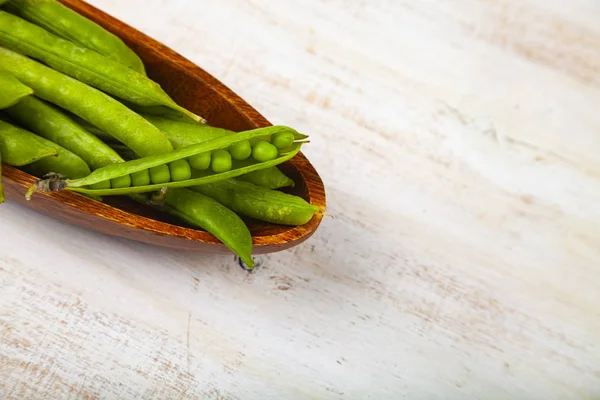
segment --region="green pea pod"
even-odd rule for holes
[[[161,116],[146,114],[142,114],[144,118],[161,130],[168,138],[175,148],[180,148],[185,147],[219,137],[235,135],[237,132],[232,131],[204,124],[199,124],[170,119]],[[295,187],[294,181],[288,177],[276,167],[272,167],[253,171],[237,177],[237,179],[248,181],[256,185],[272,189],[288,187]],[[131,150],[126,147],[115,145],[111,145],[124,157],[130,159],[139,158],[132,154]],[[92,126],[86,126],[86,129],[103,139],[108,140],[110,136],[98,129]]]
[[[47,157],[23,167],[23,169],[32,174],[39,177],[43,177],[47,174],[52,173],[60,174],[71,179],[77,179],[87,175],[91,172],[89,167],[80,157],[65,149],[49,141],[45,141],[46,144],[55,148],[58,153],[56,157]],[[43,140],[43,138],[38,138]]]
[[[154,115],[142,114],[145,118],[158,128],[165,134],[176,149],[189,146],[219,137],[234,135],[238,133],[230,130],[219,128],[204,124],[189,123],[170,119]],[[267,188],[274,189],[294,186],[294,181],[288,177],[276,167],[257,170],[240,176],[238,178]]]
[[[284,162],[289,160],[299,152],[301,145],[296,143],[291,149],[290,152],[285,154],[274,160],[249,166],[244,166],[237,168],[234,162],[234,168],[226,172],[216,173],[210,171],[199,177],[181,181],[174,181],[144,186],[137,186],[125,188],[101,189],[87,189],[83,187],[83,182],[87,182],[87,177],[76,180],[66,180],[65,183],[67,189],[77,192],[87,194],[98,196],[125,195],[136,193],[143,193],[155,191],[165,188],[184,188],[213,182],[217,182],[226,179],[233,178],[258,168],[267,168]],[[133,171],[128,169],[128,175],[137,172],[146,168],[136,168]],[[139,158],[137,161],[144,160]],[[95,181],[95,178],[90,181]]]
[[[210,232],[240,257],[249,268],[254,268],[254,263],[251,255],[252,249],[252,237],[247,227],[240,217],[232,211],[212,198],[186,189],[171,189],[167,191],[165,198],[165,210],[194,226],[197,226]]]
[[[296,226],[306,224],[319,209],[319,208],[310,204],[300,197],[269,189],[235,179],[230,179],[191,187],[191,190],[207,195],[239,214],[270,223]]]
[[[144,64],[137,54],[132,50],[119,38],[94,22],[54,0],[12,0],[4,6],[9,11],[59,36],[93,50],[126,66],[140,73],[145,74]],[[0,4],[5,1],[0,0]]]
[[[18,127],[1,119],[0,120],[0,150],[3,162],[11,166],[20,167],[27,165],[47,157],[57,156],[57,150],[41,140],[42,139],[32,133]]]
[[[177,122],[196,124],[198,124],[198,121],[181,112],[165,106],[143,106],[129,103],[125,103],[132,109],[142,115],[148,116],[152,116]],[[202,124],[207,123],[203,119]]]
[[[276,167],[253,171],[235,178],[241,180],[269,189],[276,189],[295,186],[295,182]]]
[[[115,99],[96,89],[33,60],[0,46],[0,69],[6,70],[33,89],[38,97],[53,103],[74,114],[105,131],[117,140],[131,148],[141,156],[163,153],[172,150],[172,146],[168,139],[159,129]]]
[[[142,106],[156,106],[163,105],[185,114],[197,121],[203,121],[203,119],[180,106],[168,96],[157,83],[125,66],[96,52],[59,37],[27,21],[6,12],[0,10],[0,45],[43,62],[58,71],[114,96]]]
[[[261,128],[240,133],[232,137],[222,137],[198,144],[179,149],[172,152],[160,155],[146,157],[117,165],[113,164],[94,171],[88,176],[82,179],[68,180],[64,182],[66,188],[83,193],[87,193],[99,196],[110,195],[120,195],[134,193],[142,193],[161,189],[163,187],[185,187],[227,179],[255,170],[275,166],[290,159],[298,153],[303,142],[296,142],[289,150],[273,160],[258,163],[247,160],[233,162],[233,168],[229,171],[218,173],[208,170],[202,172],[203,176],[194,179],[121,189],[97,190],[84,189],[84,187],[124,175],[163,165],[201,153],[226,148],[231,144],[241,140],[248,140],[256,136],[262,136],[269,132],[275,132],[287,129],[293,132],[291,128],[275,126],[273,127]],[[304,139],[305,135],[297,134],[298,137]]]
[[[17,103],[23,98],[33,94],[33,90],[19,81],[11,74],[5,71],[0,71],[0,109],[5,109]]]
[[[204,124],[191,123],[178,120],[170,119],[154,115],[142,114],[143,117],[159,129],[165,134],[176,149],[200,143],[209,140],[221,137],[235,135],[236,132]]]
[[[24,127],[72,152],[80,157],[94,170],[105,166],[109,164],[123,162],[122,158],[113,150],[92,134],[88,132],[67,115],[55,106],[33,96],[29,96],[5,111],[10,117]]]
[[[73,120],[87,131],[100,139],[104,142],[108,143],[115,142],[115,138],[101,129],[81,118],[76,115],[69,113],[69,115]]]
[[[5,139],[3,144],[1,145],[4,157],[9,165],[17,166],[34,175],[41,177],[49,173],[59,174],[70,179],[77,179],[89,175],[91,171],[88,165],[78,156],[55,143],[26,130],[4,121],[0,120],[0,140]],[[40,152],[50,148],[51,152],[49,156],[39,157],[31,157],[32,150]],[[22,162],[14,162],[20,158],[22,158]],[[18,147],[14,146],[18,143]]]

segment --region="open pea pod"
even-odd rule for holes
[[[299,133],[291,128],[283,126],[271,126],[247,131],[235,135],[217,138],[201,143],[178,149],[168,153],[141,158],[123,163],[112,164],[94,171],[86,177],[78,179],[56,181],[56,177],[49,178],[54,182],[39,181],[31,188],[27,195],[28,199],[36,190],[53,191],[66,189],[85,194],[97,196],[124,195],[157,191],[163,188],[181,188],[205,184],[235,177],[253,171],[274,166],[289,160],[298,153],[307,136]],[[123,176],[168,164],[200,154],[228,148],[231,144],[259,137],[268,137],[276,133],[285,131],[293,133],[295,140],[290,147],[279,153],[277,157],[271,160],[262,162],[245,160],[241,161],[234,161],[232,169],[225,172],[204,171],[200,176],[185,180],[123,188],[105,189],[91,189],[87,187],[93,185]]]
[[[15,78],[13,75],[6,71],[0,69],[0,109],[4,109],[12,106],[19,102],[23,98],[33,94],[35,92],[31,88],[25,85]]]

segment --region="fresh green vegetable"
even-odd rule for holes
[[[22,99],[33,94],[33,90],[19,81],[11,74],[6,71],[0,70],[0,109],[5,109],[17,103]]]
[[[240,141],[230,146],[228,150],[232,158],[236,160],[244,160],[251,156],[252,151],[252,147],[249,141]],[[291,134],[291,135],[293,139],[293,134]]]
[[[163,199],[162,209],[196,227],[207,230],[239,256],[248,266],[253,267],[251,234],[239,215],[278,224],[303,225],[321,210],[298,197],[265,188],[281,188],[295,184],[275,166],[296,156],[307,137],[287,127],[273,126],[238,133],[206,125],[206,121],[180,106],[154,82],[145,76],[144,66],[138,56],[114,35],[54,0],[11,0],[0,12],[0,75],[0,108],[9,121],[0,120],[0,158],[46,179],[40,179],[28,192],[27,199],[36,190],[51,192],[65,189],[92,196],[126,195],[135,199],[157,207],[157,200]],[[0,180],[0,202],[4,199]]]
[[[119,164],[114,164],[95,170],[85,178],[65,181],[65,188],[75,191],[96,196],[118,195],[149,192],[159,190],[163,187],[185,187],[227,179],[255,170],[274,166],[288,160],[298,153],[302,144],[302,140],[306,139],[305,135],[300,134],[287,127],[279,126],[273,126],[248,131],[229,137],[222,137],[173,151],[169,153],[146,157]],[[254,137],[268,135],[282,130],[291,130],[299,141],[294,144],[287,153],[283,153],[276,159],[261,163],[257,163],[252,160],[236,161],[230,171],[220,173],[211,171],[202,172],[203,176],[197,178],[176,182],[167,182],[145,186],[120,189],[99,190],[85,189],[86,186],[143,170],[169,164],[174,161],[184,159],[197,154],[226,148],[237,140],[248,140]]]
[[[155,185],[167,183],[171,181],[170,169],[169,169],[168,165],[164,164],[165,165],[159,165],[149,168],[150,179],[151,183]],[[133,172],[139,172],[138,170]]]
[[[192,172],[190,166],[190,165],[187,161],[182,159],[183,160],[177,160],[169,164],[169,168],[170,172],[171,180],[176,181],[183,181],[191,179]]]
[[[172,150],[172,146],[166,136],[161,133],[159,129],[121,103],[104,93],[79,81],[42,64],[5,48],[0,47],[0,70],[7,70],[17,77],[21,81],[32,88],[39,97],[63,108],[105,131],[122,143],[132,149],[141,157]]]
[[[57,107],[34,96],[23,99],[17,104],[4,111],[20,125],[45,138],[69,150],[78,155],[93,169],[97,169],[112,163],[124,162],[122,158],[112,149],[106,145],[94,135],[90,133]]]
[[[0,45],[43,62],[54,69],[102,91],[133,103],[145,106],[164,105],[186,114],[198,121],[203,119],[186,110],[175,103],[161,88],[157,83],[125,66],[96,52],[59,37],[25,20],[4,11],[0,11]]]
[[[58,153],[56,149],[44,142],[38,137],[32,133],[0,119],[0,150],[2,154],[2,159],[4,163],[12,166],[19,167],[27,165],[47,157],[53,156],[57,156]]]
[[[212,159],[211,160],[211,168],[213,172],[218,173],[222,173],[231,170],[232,166],[232,158],[228,151],[223,149],[219,149],[214,151],[211,155]]]
[[[204,152],[206,153],[202,153],[189,157],[188,160],[192,168],[199,170],[206,170],[211,164],[211,153],[209,152]]]
[[[221,181],[190,187],[191,190],[210,196],[237,213],[246,216],[271,223],[289,225],[303,225],[309,221],[319,208],[310,204],[300,197],[269,189],[235,179],[229,179]]]
[[[165,207],[166,211],[195,226],[199,226],[211,233],[239,256],[249,268],[254,268],[254,262],[251,256],[252,250],[252,237],[246,226],[239,216],[229,209],[210,197],[185,189],[171,189],[167,191],[165,199]]]
[[[272,144],[279,150],[283,150],[288,148],[293,144],[294,140],[294,136],[291,134],[287,132],[280,132],[280,133],[273,135],[271,139],[271,144]]]
[[[295,185],[294,181],[283,173],[276,167],[253,171],[239,176],[236,179],[252,183],[255,185],[271,189],[276,189],[288,187],[294,187]]]
[[[157,127],[165,134],[176,149],[204,142],[211,139],[226,136],[235,135],[236,132],[207,125],[184,122],[153,115],[144,114],[145,118]],[[294,182],[284,174],[277,167],[272,167],[253,171],[244,175],[238,176],[238,179],[245,180],[253,183],[257,185],[273,189],[294,186]],[[190,157],[189,162],[193,169],[203,170],[209,168],[211,162],[210,157],[210,153],[206,153]],[[239,151],[238,147],[250,146],[250,154],[252,150],[250,143],[245,141],[241,141],[232,145],[235,149],[230,146],[229,150],[234,160],[243,160],[248,158],[238,155],[237,159],[233,152]],[[97,136],[104,135],[98,131]],[[276,133],[273,137],[281,136]],[[295,136],[289,132],[292,138]],[[272,141],[280,141],[281,139],[274,140]]]
[[[71,152],[56,144],[32,133],[7,122],[0,120],[0,148],[3,160],[9,165],[21,167],[27,171],[32,173],[38,176],[42,176],[51,172],[59,174],[72,179],[77,179],[86,176],[90,174],[89,166],[79,157]]]
[[[59,36],[93,50],[126,66],[144,75],[145,69],[142,61],[121,39],[87,18],[54,0],[12,0],[4,7],[9,11]],[[1,5],[7,0],[0,0]]]
[[[276,158],[278,154],[278,149],[273,145],[265,141],[261,140],[256,143],[252,148],[252,156],[255,160],[260,162],[264,162],[272,160]]]

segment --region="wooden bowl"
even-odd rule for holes
[[[230,250],[211,234],[190,227],[166,214],[141,205],[125,197],[105,197],[105,204],[69,191],[64,191],[52,194],[36,193],[30,201],[25,200],[25,191],[37,178],[18,169],[4,164],[2,170],[3,181],[6,198],[76,225],[108,234],[161,246],[212,253],[231,254]],[[180,105],[204,117],[212,125],[236,131],[245,130],[272,125],[251,106],[215,78],[174,51],[131,27],[80,0],[60,0],[63,4],[94,21],[126,42],[144,61],[148,75],[162,86]],[[313,234],[321,222],[322,213],[317,213],[307,224],[300,226],[283,226],[247,220],[253,238],[254,254],[274,252],[290,248],[303,242]],[[314,168],[301,152],[291,160],[278,167],[296,182],[295,187],[288,192],[302,197],[310,203],[324,210],[326,203],[323,183]]]

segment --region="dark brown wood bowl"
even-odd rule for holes
[[[25,198],[26,190],[37,178],[18,169],[4,164],[2,170],[3,181],[6,198],[31,208],[82,227],[125,238],[161,246],[212,253],[231,254],[230,250],[211,234],[193,228],[166,214],[141,205],[125,197],[106,197],[104,203],[96,201],[70,191],[65,191],[49,194],[37,192],[29,202]],[[63,4],[94,21],[126,42],[144,61],[148,75],[162,86],[180,105],[205,118],[212,125],[236,131],[252,129],[272,125],[251,106],[211,75],[169,48],[81,0],[60,0]],[[253,237],[254,254],[280,251],[302,243],[314,233],[322,220],[323,214],[319,213],[303,226],[284,226],[246,220]],[[326,205],[324,185],[317,172],[303,154],[299,154],[278,167],[295,181],[295,187],[288,192],[302,197],[310,203],[324,210]]]

